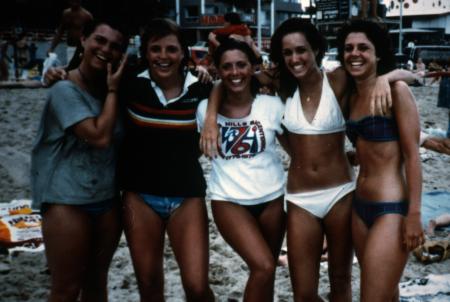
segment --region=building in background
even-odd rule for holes
[[[256,36],[257,26],[257,1],[241,0],[179,0],[179,14],[180,25],[186,33],[186,36],[191,43],[198,41],[206,41],[210,31],[223,26],[224,22],[223,17],[225,13],[234,11],[240,14],[241,20],[251,28],[254,36]],[[261,12],[260,16],[261,20],[262,48],[267,48],[271,34],[271,29],[277,27],[280,23],[289,18],[299,16],[303,13],[302,7],[298,0],[273,0],[273,4],[269,1],[265,0],[261,0]],[[171,0],[170,9],[170,14],[172,18],[176,19],[176,0]],[[273,13],[274,24],[272,28],[272,8]]]
[[[387,18],[390,20],[398,19],[400,15],[400,5],[403,4],[402,14],[403,18],[403,47],[414,44],[436,44],[441,45],[446,44],[450,44],[450,0],[389,0],[385,2],[387,6]],[[398,31],[392,30],[393,35],[398,39]]]

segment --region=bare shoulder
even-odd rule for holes
[[[415,105],[415,99],[410,88],[409,87],[405,82],[401,81],[397,81],[391,84],[391,90],[393,101],[393,105],[398,108],[404,108],[407,106]]]
[[[326,73],[327,76],[332,89],[339,101],[340,100],[341,100],[345,94],[347,87],[347,75],[345,71],[342,67],[338,67],[338,68]]]
[[[331,71],[327,72],[327,75],[331,81],[338,81],[343,78],[346,78],[346,74],[344,68],[340,66]]]
[[[408,85],[403,81],[397,81],[391,84],[391,89],[392,93],[399,96],[403,96],[412,95],[412,93]]]

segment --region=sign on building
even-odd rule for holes
[[[350,4],[351,0],[316,0],[316,17],[318,21],[331,21],[348,19],[350,15]]]

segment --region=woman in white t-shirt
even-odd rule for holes
[[[282,135],[281,120],[284,110],[281,100],[277,97],[265,95],[256,95],[255,81],[253,77],[256,58],[250,47],[245,43],[229,40],[219,46],[214,54],[214,62],[222,81],[224,89],[223,99],[219,109],[218,122],[220,129],[221,142],[219,156],[212,159],[212,170],[208,185],[214,219],[219,230],[224,238],[248,265],[250,272],[244,295],[244,301],[272,301],[276,262],[282,244],[285,228],[285,215],[283,209],[283,199],[285,176],[280,158],[276,152],[276,137]],[[200,103],[197,113],[197,121],[200,129],[203,125],[207,104],[206,99]]]

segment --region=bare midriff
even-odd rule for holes
[[[343,132],[315,135],[302,135],[289,133],[288,137],[292,155],[291,162],[288,173],[287,191],[291,193],[304,192],[334,187],[348,182],[352,180],[352,170],[344,150],[345,137]]]
[[[406,187],[406,183],[404,175],[400,147],[397,141],[383,142],[385,143],[364,141],[360,139],[358,141],[357,155],[360,163],[360,169],[357,180],[357,188],[356,193],[359,198],[369,201],[400,201],[407,199]]]

